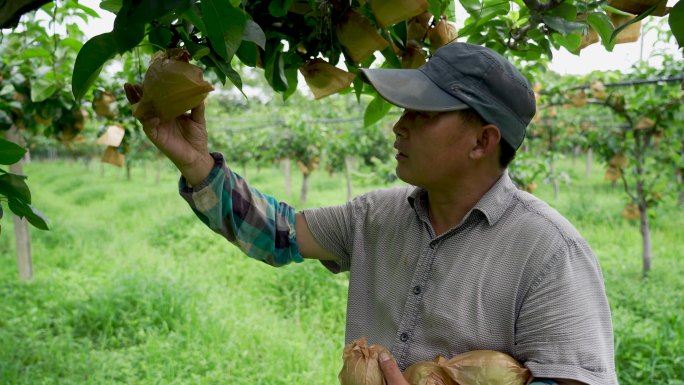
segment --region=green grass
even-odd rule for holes
[[[34,197],[34,204],[50,218],[52,230],[45,233],[31,228],[34,277],[29,283],[18,282],[10,216],[3,217],[0,239],[0,384],[336,384],[344,338],[346,275],[331,275],[315,261],[276,269],[248,259],[197,220],[176,191],[177,174],[165,166],[159,183],[154,182],[154,171],[135,168],[130,182],[123,171],[108,166],[102,176],[99,164],[52,162],[28,164],[25,169]],[[574,223],[592,245],[602,264],[614,320],[617,364],[621,384],[684,384],[684,280],[684,256],[679,238],[684,227],[684,210],[668,200],[654,211],[653,229],[654,258],[652,274],[645,282],[641,278],[641,242],[637,224],[620,218],[619,213],[625,202],[622,191],[604,184],[599,166],[591,178],[584,178],[581,164],[574,168],[566,161],[561,166],[577,176],[571,186],[562,185],[559,197],[554,199],[549,185],[541,185],[537,194],[555,206]],[[298,203],[299,179],[293,180],[293,194],[285,197],[282,179],[276,169],[248,169],[248,179],[260,189],[301,207],[343,203],[346,194],[342,178],[316,172],[312,177],[308,203],[304,206]],[[378,186],[357,187],[356,194]]]

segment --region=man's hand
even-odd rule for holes
[[[157,148],[175,164],[191,185],[197,184],[206,178],[214,165],[214,161],[208,150],[208,140],[205,122],[205,108],[204,103],[200,103],[197,107],[193,108],[189,115],[184,114],[169,122],[160,122],[159,117],[149,114],[139,119],[146,134]],[[132,104],[138,103],[142,97],[142,86],[138,84],[133,85],[126,82],[124,87],[128,101]]]
[[[410,385],[405,379],[396,362],[388,354],[383,352],[379,355],[380,366],[384,374],[387,384],[388,385]]]

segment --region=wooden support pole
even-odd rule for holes
[[[15,232],[16,247],[18,270],[20,280],[26,281],[31,279],[33,274],[31,253],[30,236],[27,219],[13,215],[13,220]],[[14,125],[6,133],[6,139],[24,147],[24,143],[18,130]],[[23,175],[23,159],[18,162],[9,166],[10,172],[19,175]]]

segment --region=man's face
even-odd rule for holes
[[[445,112],[425,112],[406,110],[394,126],[393,130],[396,136],[394,147],[398,150],[396,157],[398,163],[396,170],[398,177],[407,183],[428,189],[448,187],[449,183],[458,182],[468,166],[468,155],[471,148],[476,142],[476,131],[462,120],[459,111]]]

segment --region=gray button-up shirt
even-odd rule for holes
[[[336,262],[323,262],[332,272],[350,271],[346,337],[347,344],[363,335],[373,344],[382,344],[390,349],[402,370],[418,360],[431,360],[438,354],[448,357],[471,350],[490,349],[508,353],[524,364],[536,378],[568,378],[591,384],[617,384],[614,368],[613,339],[610,311],[605,293],[601,269],[593,252],[575,228],[555,210],[533,196],[517,189],[505,173],[457,226],[436,238],[428,217],[427,193],[420,188],[400,187],[381,190],[363,195],[344,205],[303,211],[315,239],[340,259]]]

